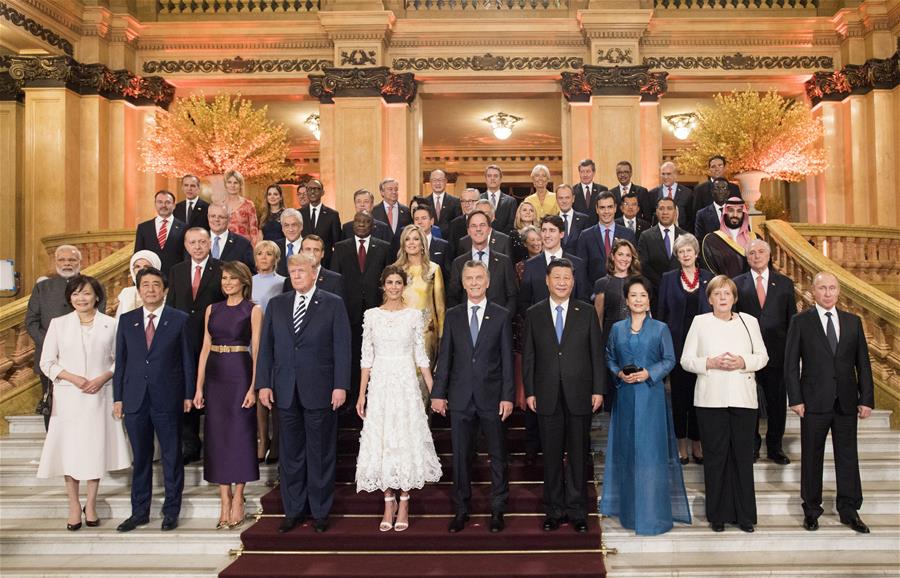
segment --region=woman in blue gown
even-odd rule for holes
[[[607,343],[607,362],[611,373],[616,376],[617,398],[612,412],[604,472],[601,514],[618,517],[621,525],[641,535],[655,535],[668,532],[676,521],[690,524],[691,519],[674,432],[673,423],[665,392],[664,379],[676,363],[671,335],[665,323],[649,318],[650,286],[648,280],[634,276],[623,285],[629,316],[613,325]]]

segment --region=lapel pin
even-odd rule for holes
[[[490,317],[486,315],[484,318],[485,320],[489,320],[490,318]]]
[[[134,327],[137,327],[141,324],[137,322],[135,324],[134,322]]]

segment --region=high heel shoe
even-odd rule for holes
[[[391,531],[394,527],[393,520],[397,513],[399,506],[396,502],[396,496],[392,496],[383,498],[385,503],[394,503],[393,511],[391,515],[391,522],[387,522],[382,520],[379,525],[379,531],[384,532]]]
[[[690,462],[690,458],[688,457],[679,457],[679,461],[681,465],[685,465],[689,463]]]
[[[693,460],[696,464],[701,465],[703,464],[704,460],[703,456],[696,456],[698,455],[692,453]]]
[[[68,524],[67,522],[67,530],[70,531],[74,531],[72,532],[79,530],[82,526],[82,524],[83,523],[79,522],[75,524]]]
[[[238,521],[228,524],[228,529],[233,529],[239,527],[244,523],[246,516],[244,509],[246,502],[246,498],[242,498],[241,507],[242,513]]]
[[[407,522],[399,522],[399,521],[394,524],[394,530],[398,532],[405,531],[409,526],[408,518],[409,514],[407,509]],[[409,495],[404,496],[400,495],[399,500],[402,502],[407,502],[411,499]],[[399,504],[398,506],[398,513],[399,511]]]
[[[219,520],[217,524],[215,529],[217,530],[221,530],[229,528],[229,521],[227,520]]]
[[[98,518],[94,520],[88,520],[86,516],[86,506],[84,506],[82,510],[85,517],[85,525],[89,527],[98,527],[100,524],[100,518]]]

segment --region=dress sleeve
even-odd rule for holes
[[[372,368],[374,359],[373,328],[373,321],[370,309],[364,313],[361,358],[361,368]]]
[[[59,374],[65,369],[59,362],[60,345],[58,342],[58,328],[59,322],[55,319],[51,321],[46,335],[39,364],[41,370],[50,380],[55,382]]]
[[[434,303],[434,317],[436,324],[436,331],[439,338],[443,335],[443,331],[446,311],[445,296],[445,291],[441,268],[435,264],[431,264],[434,270],[433,287],[432,291]]]
[[[424,334],[425,330],[425,319],[424,315],[421,311],[415,310],[416,312],[413,329],[414,349],[414,358],[417,367],[430,369],[430,361],[425,348]]]

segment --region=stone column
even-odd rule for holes
[[[591,113],[592,109],[590,102],[569,102],[564,97],[561,101],[562,115],[562,173],[563,183],[572,184],[580,182],[578,171],[578,164],[582,159],[593,158]]]
[[[900,189],[897,184],[897,180],[900,176],[895,169],[900,148],[898,141],[900,137],[900,118],[896,114],[895,95],[889,90],[880,90],[876,89],[865,96],[869,113],[871,148],[871,192],[874,196],[874,202],[876,209],[872,224],[884,226],[897,226],[900,222],[898,215],[899,204],[897,199]],[[896,87],[893,92],[897,92]]]
[[[634,167],[634,179],[637,183],[639,178],[641,152],[640,141],[641,132],[640,97],[636,96],[593,96],[591,100],[592,112],[592,130],[595,135],[602,135],[602,138],[594,138],[592,142],[594,159],[597,165],[597,182],[612,184],[616,183],[615,168],[616,163],[625,160],[630,161]]]
[[[827,170],[814,178],[815,188],[808,188],[810,200],[807,207],[806,221],[821,223],[846,223],[853,222],[853,207],[847,194],[850,182],[850,151],[845,145],[845,104],[840,102],[822,101],[813,110],[813,117],[822,119],[824,130],[823,144],[826,154]]]
[[[660,184],[659,175],[659,170],[662,159],[662,130],[660,104],[656,101],[641,101],[640,106],[640,166],[635,166],[634,181],[643,186],[650,189]]]
[[[24,108],[24,104],[16,99],[12,93],[12,99],[0,101],[0,168],[0,205],[3,209],[0,213],[0,259],[14,259],[17,270],[21,270],[23,253],[18,238],[21,233],[18,215],[21,211],[24,202],[22,189],[23,177]],[[12,299],[0,298],[0,305]]]
[[[109,228],[109,140],[108,136],[109,124],[109,101],[99,95],[87,95],[80,98],[80,197],[82,212],[79,230],[96,230]]]

